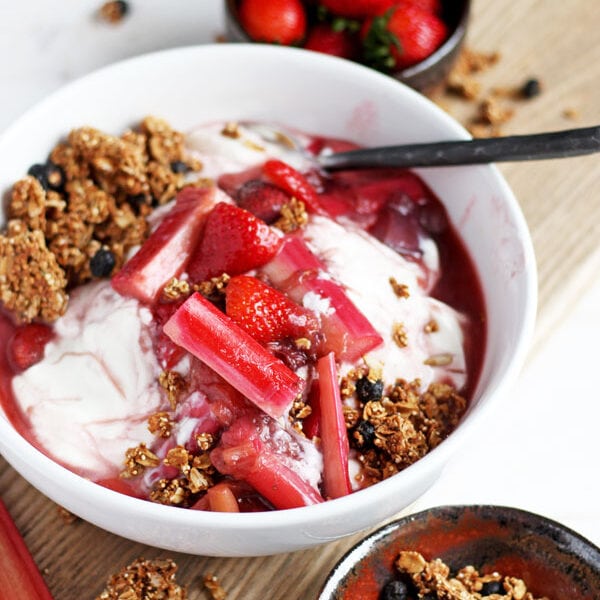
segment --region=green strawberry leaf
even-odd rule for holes
[[[387,72],[391,71],[396,65],[396,60],[392,52],[392,48],[396,48],[398,52],[402,52],[402,47],[398,38],[388,27],[394,8],[392,8],[382,15],[375,17],[363,41],[363,57],[366,64],[380,71]]]

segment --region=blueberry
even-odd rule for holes
[[[29,169],[28,174],[36,178],[45,190],[61,191],[64,185],[65,179],[63,170],[57,165],[49,161],[42,164],[40,163],[32,165]]]
[[[488,596],[494,594],[504,594],[505,591],[503,586],[502,581],[491,581],[484,583],[479,593],[483,596]]]
[[[380,596],[380,600],[408,600],[408,589],[407,585],[403,582],[399,580],[392,580],[386,584],[382,591]]]
[[[130,3],[125,0],[116,0],[114,3],[115,7],[118,11],[119,12],[121,17],[123,17],[129,12],[130,8],[129,4]]]
[[[116,263],[114,254],[109,249],[100,248],[90,260],[90,268],[91,272],[94,277],[106,277],[110,275]]]
[[[541,90],[541,85],[538,79],[532,78],[525,82],[522,88],[522,95],[526,98],[532,98],[540,94]]]
[[[383,392],[383,381],[379,379],[375,381],[370,380],[368,377],[361,377],[356,383],[356,390],[358,398],[363,402],[366,402],[381,399]]]
[[[358,425],[355,430],[358,435],[353,437],[357,441],[357,445],[360,450],[366,450],[372,446],[375,438],[375,428],[371,422],[362,420]]]
[[[171,170],[175,173],[180,174],[186,173],[189,169],[188,165],[185,162],[181,161],[174,161],[170,163],[170,165]]]

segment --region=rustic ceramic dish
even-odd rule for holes
[[[400,550],[412,549],[421,552],[427,559],[440,558],[454,571],[472,564],[481,571],[490,572],[494,571],[524,579],[529,591],[537,597],[545,596],[553,600],[595,600],[600,589],[600,549],[584,538],[562,525],[541,516],[513,508],[493,506],[449,506],[430,509],[395,521],[374,532],[351,549],[333,569],[320,593],[319,600],[377,600],[384,585],[395,578],[393,563]]]

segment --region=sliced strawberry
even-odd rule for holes
[[[254,179],[246,182],[235,192],[235,199],[238,206],[250,212],[270,225],[279,217],[282,207],[290,201],[290,197],[278,187],[264,181],[258,179]]]
[[[330,353],[318,359],[317,366],[319,381],[320,431],[324,464],[323,471],[323,485],[326,497],[331,498],[337,498],[352,493],[348,469],[349,443],[345,423],[334,353]]]
[[[280,246],[280,238],[266,223],[249,212],[234,205],[219,202],[207,217],[203,236],[189,260],[188,272],[192,281],[202,281],[226,273],[230,275],[240,274],[262,266],[272,258]]]
[[[199,294],[195,293],[181,307],[165,325],[164,331],[174,342],[183,347],[210,367],[263,411],[275,418],[282,416],[286,409],[302,390],[304,382],[300,378],[225,315]]]
[[[328,276],[322,263],[308,248],[301,238],[291,236],[286,238],[278,254],[262,269],[274,285],[285,292],[292,299],[317,313],[320,319],[324,338],[321,348],[323,352],[334,352],[338,360],[355,361],[368,352],[384,342],[381,336],[347,296],[342,286]]]
[[[304,175],[286,163],[277,159],[270,159],[265,162],[263,166],[263,172],[267,179],[290,195],[303,202],[307,210],[312,213],[319,214],[323,214],[324,212],[319,203],[318,196],[315,189]]]
[[[225,291],[226,299],[226,312],[229,317],[256,340],[263,344],[286,338],[313,337],[318,327],[318,321],[312,313],[297,304],[280,292],[254,277],[239,275],[230,280]]]
[[[120,294],[133,297],[146,304],[152,304],[160,293],[166,283],[173,277],[180,275],[185,269],[190,253],[200,236],[205,215],[211,210],[215,203],[215,188],[199,188],[187,187],[178,194],[175,204],[171,210],[134,256],[126,262],[121,271],[112,278],[112,286]]]
[[[17,328],[8,342],[7,347],[7,358],[12,369],[16,372],[21,372],[39,362],[43,357],[46,344],[52,339],[54,334],[52,329],[48,326],[40,323],[31,323]]]
[[[219,445],[211,453],[211,459],[218,471],[247,482],[278,509],[294,508],[318,503],[324,501],[319,493],[295,468],[301,461],[303,450],[301,445],[290,433],[286,431],[273,420],[263,416],[254,419],[246,417],[238,420],[222,435]]]

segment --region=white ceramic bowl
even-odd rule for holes
[[[480,275],[488,312],[488,338],[481,378],[469,411],[455,432],[430,454],[392,478],[346,497],[310,507],[266,513],[228,514],[184,510],[135,499],[106,489],[77,476],[45,457],[24,440],[0,413],[0,451],[18,472],[47,496],[88,521],[127,538],[176,551],[219,556],[261,555],[296,550],[339,538],[377,524],[406,507],[432,485],[450,456],[491,405],[501,403],[502,393],[521,367],[533,327],[536,299],[536,272],[531,242],[522,214],[510,189],[493,165],[423,170],[421,175],[446,205],[451,219],[470,251]],[[369,145],[465,138],[467,133],[447,115],[423,97],[394,80],[352,63],[302,50],[254,45],[220,45],[177,49],[136,58],[105,68],[65,87],[28,112],[7,131],[0,141],[0,191],[4,194],[32,163],[41,161],[53,145],[72,128],[87,124],[117,134],[149,114],[161,115],[181,130],[212,120],[255,119],[284,124]]]

